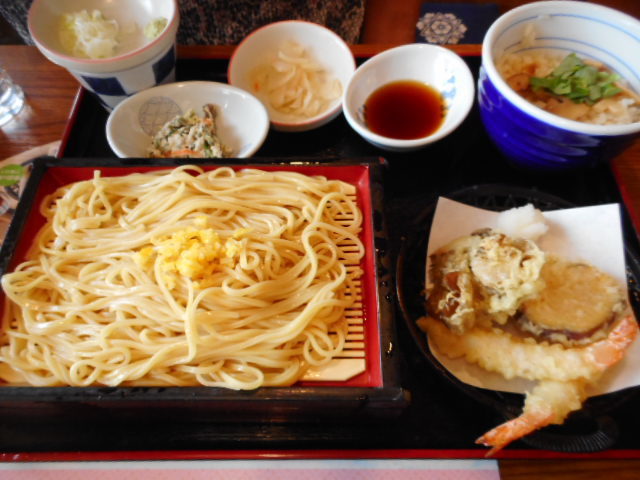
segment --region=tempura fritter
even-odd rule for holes
[[[540,280],[540,271],[545,260],[545,255],[534,242],[520,238],[513,238],[490,229],[483,229],[458,239],[435,252],[430,256],[431,262],[427,300],[429,313],[447,324],[452,330],[461,333],[477,324],[488,326],[493,322],[502,324],[515,314],[522,301],[536,295],[544,285]]]
[[[535,335],[542,339],[568,346],[583,345],[606,337],[606,328],[625,307],[625,296],[618,281],[591,265],[581,262],[568,261],[557,257],[550,257],[542,269],[541,275],[546,287],[534,298],[524,301],[522,305],[522,315],[517,323],[522,329]]]

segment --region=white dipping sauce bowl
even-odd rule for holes
[[[358,68],[348,84],[343,99],[343,111],[348,122],[355,131],[374,146],[384,150],[399,152],[418,150],[449,135],[460,125],[467,116],[473,104],[475,91],[473,76],[464,60],[456,53],[443,47],[426,44],[410,44],[397,47],[381,52],[365,62]],[[446,112],[442,125],[430,135],[415,139],[399,139],[391,138],[375,133],[368,127],[365,117],[365,104],[370,95],[379,88],[393,81],[412,80],[429,85],[441,94]]]

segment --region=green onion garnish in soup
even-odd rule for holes
[[[616,95],[622,91],[615,83],[620,77],[616,74],[600,70],[596,67],[584,63],[575,53],[570,53],[547,77],[530,77],[530,86],[536,91],[543,89],[560,96],[564,96],[576,103],[586,103],[591,105],[599,100]]]

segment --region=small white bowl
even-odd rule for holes
[[[109,145],[117,156],[123,158],[145,158],[153,135],[169,120],[192,109],[200,116],[204,115],[202,108],[205,104],[215,104],[218,108],[218,115],[216,119],[217,132],[221,142],[231,150],[230,156],[236,158],[244,158],[252,156],[265,141],[269,128],[269,120],[266,110],[260,101],[246,91],[223,83],[200,81],[191,81],[164,85],[145,90],[120,103],[110,114],[106,126],[106,134]]]
[[[160,84],[173,82],[175,78],[175,41],[180,19],[177,0],[58,0],[54,2],[47,0],[33,0],[28,15],[28,28],[33,41],[42,54],[52,62],[65,68],[89,91],[95,94],[107,110],[111,110],[127,97],[141,90]],[[64,14],[77,12],[99,10],[106,18],[116,20],[120,30],[120,44],[113,57],[94,59],[74,56],[65,50],[60,39],[60,23]],[[167,19],[166,27],[153,39],[146,38],[143,32],[145,25],[160,17]]]
[[[473,104],[475,91],[473,76],[467,65],[461,57],[449,49],[429,44],[410,44],[393,48],[382,52],[369,59],[358,68],[348,84],[343,99],[343,109],[345,117],[352,128],[366,140],[375,146],[384,150],[401,152],[417,150],[443,138],[455,130],[467,116]],[[364,107],[367,100],[374,91],[392,81],[412,80],[425,83],[438,91],[442,95],[446,114],[442,125],[430,135],[416,139],[396,139],[376,134],[368,128],[364,114]]]
[[[251,83],[251,71],[273,57],[285,42],[292,41],[306,47],[308,54],[325,68],[330,74],[341,82],[343,91],[355,70],[355,59],[348,45],[336,34],[324,26],[309,22],[296,20],[276,22],[257,29],[246,37],[233,52],[228,69],[228,79],[230,84],[251,92],[260,98],[260,94],[255,91]],[[281,113],[274,109],[265,100],[264,102],[274,129],[282,131],[304,131],[317,128],[331,121],[342,111],[341,96],[332,102],[328,109],[311,118],[295,117]]]

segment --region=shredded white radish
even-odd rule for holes
[[[256,95],[271,106],[276,111],[298,117],[309,118],[317,115],[328,109],[333,100],[342,96],[342,85],[340,81],[328,72],[310,56],[304,47],[293,41],[288,41],[281,46],[274,57],[268,62],[257,67],[251,74],[251,84]]]
[[[102,58],[114,57],[118,42],[117,38],[119,31],[118,23],[114,20],[107,20],[99,10],[92,11],[83,10],[63,15],[59,33],[61,43],[67,52],[77,57],[94,59]]]

